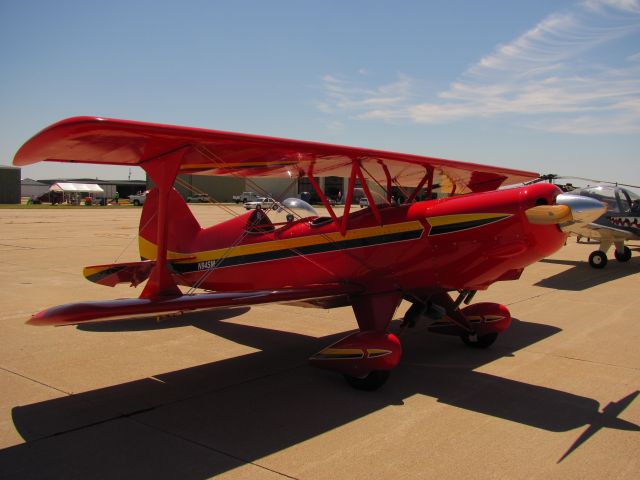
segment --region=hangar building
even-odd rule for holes
[[[19,204],[21,200],[20,195],[20,187],[21,169],[16,167],[6,166],[0,166],[0,204]]]

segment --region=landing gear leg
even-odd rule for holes
[[[401,294],[394,292],[389,294],[370,296],[365,296],[354,299],[353,308],[359,327],[361,331],[371,331],[387,334],[388,327],[397,308],[401,300]],[[354,376],[348,373],[344,374],[345,379],[350,386],[357,389],[369,391],[377,390],[386,382],[390,375],[390,369],[379,369],[372,370],[363,376]]]
[[[399,291],[374,295],[365,295],[352,298],[352,305],[360,331],[351,335],[324,349],[311,357],[310,361],[312,365],[342,373],[349,385],[357,389],[370,391],[378,389],[387,381],[391,370],[397,366],[401,357],[402,350],[399,340],[395,335],[388,333],[388,326],[401,299]]]
[[[448,319],[464,332],[474,335],[476,333],[474,328],[463,313],[461,311],[459,307],[462,302],[462,293],[455,302],[448,293],[443,293],[433,297],[433,301],[445,309]]]

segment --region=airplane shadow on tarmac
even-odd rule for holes
[[[13,422],[26,443],[0,451],[0,477],[103,478],[139,477],[201,479],[225,472],[247,463],[260,464],[260,459],[345,425],[391,405],[404,405],[404,400],[417,394],[429,396],[444,404],[553,432],[564,432],[581,427],[587,428],[567,451],[557,453],[559,462],[602,427],[639,431],[640,427],[616,417],[639,395],[637,391],[601,410],[598,402],[590,398],[473,371],[479,367],[556,334],[561,329],[517,320],[490,350],[466,349],[457,338],[432,335],[419,327],[403,336],[404,359],[381,391],[363,392],[350,389],[339,375],[307,367],[306,358],[348,333],[344,332],[320,338],[223,321],[238,312],[192,314],[158,324],[152,321],[86,325],[82,329],[98,332],[122,329],[170,328],[190,324],[220,337],[259,349],[258,352],[78,394],[13,408]]]
[[[569,265],[574,267],[539,281],[534,285],[558,290],[583,291],[601,284],[636,274],[640,268],[640,258],[636,257],[625,263],[618,262],[614,259],[610,259],[606,267],[600,270],[590,267],[587,261],[574,261],[568,260],[546,259],[540,260],[540,262],[561,265]]]

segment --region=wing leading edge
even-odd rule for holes
[[[492,190],[501,186],[519,183],[537,178],[539,173],[416,155],[279,138],[185,127],[94,117],[73,117],[54,124],[41,131],[24,144],[15,155],[14,165],[23,166],[42,161],[53,161],[138,166],[172,152],[183,151],[178,173],[254,177],[261,176],[284,177],[298,176],[312,169],[316,177],[336,176],[345,177],[350,175],[352,162],[357,159],[368,177],[383,185],[391,179],[397,184],[410,187],[420,184],[428,170],[434,170],[434,183],[439,184],[442,190],[463,193]]]

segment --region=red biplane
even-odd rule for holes
[[[505,306],[488,302],[469,305],[476,291],[488,288],[493,282],[518,279],[525,267],[558,250],[565,243],[564,225],[590,222],[602,214],[605,207],[595,200],[581,204],[579,212],[555,200],[561,192],[555,185],[541,183],[507,189],[498,188],[537,178],[536,173],[406,154],[242,134],[92,117],[75,117],[51,125],[26,142],[17,153],[13,164],[21,166],[40,161],[51,161],[141,166],[155,184],[144,203],[139,230],[140,262],[85,267],[84,274],[89,280],[105,285],[146,283],[139,298],[76,303],[53,307],[31,316],[30,325],[61,325],[277,302],[325,308],[351,305],[360,330],[310,357],[312,364],[340,372],[355,388],[374,389],[382,385],[401,357],[401,344],[388,328],[397,307],[404,298],[412,303],[403,322],[412,325],[418,318],[432,318],[431,331],[459,336],[470,346],[487,347],[510,325],[510,313]],[[297,215],[302,200],[284,201],[276,206],[289,212],[285,222],[273,222],[264,209],[256,209],[209,228],[202,228],[173,186],[179,173],[249,177],[269,176],[296,179],[306,176],[329,215]],[[319,185],[318,177],[348,177],[343,211],[331,203]],[[352,208],[358,182],[367,200],[367,209]],[[407,201],[399,204],[392,198],[393,187],[404,187]],[[435,190],[451,194],[445,198],[433,198]],[[382,202],[373,193],[384,192]]]

